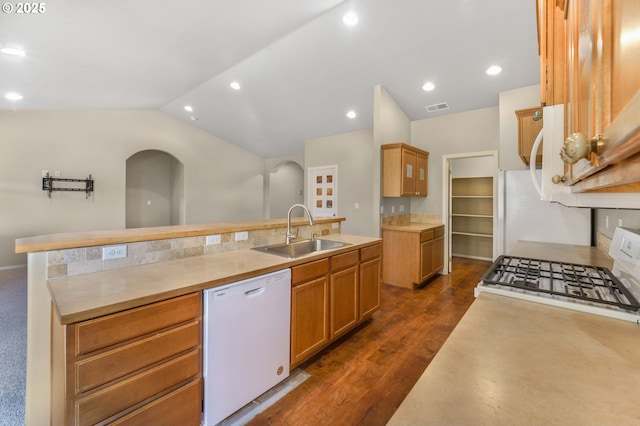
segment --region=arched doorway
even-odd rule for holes
[[[289,207],[294,204],[304,202],[304,172],[301,166],[297,163],[293,161],[287,161],[276,166],[270,171],[269,182],[269,218],[281,218],[286,217]],[[296,215],[302,214],[300,210],[296,210]]]
[[[184,224],[184,165],[170,154],[157,150],[145,150],[134,154],[126,160],[126,228],[151,227]]]

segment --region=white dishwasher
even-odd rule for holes
[[[210,289],[204,291],[203,352],[204,396],[204,426],[213,426],[227,417],[284,379],[289,376],[291,272],[285,269],[271,273]]]

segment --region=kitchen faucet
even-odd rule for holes
[[[287,217],[286,242],[286,245],[290,244],[293,239],[297,238],[298,228],[296,228],[296,232],[294,233],[291,232],[291,214],[293,209],[297,207],[302,208],[306,213],[308,217],[308,222],[310,226],[314,226],[314,222],[310,212],[304,205],[300,204],[295,204],[290,207]],[[313,240],[313,233],[312,238]]]

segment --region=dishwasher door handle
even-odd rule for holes
[[[245,296],[250,297],[255,297],[265,292],[265,288],[264,286],[262,287],[256,288],[245,292]]]

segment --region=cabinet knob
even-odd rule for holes
[[[558,175],[554,175],[552,178],[552,182],[555,184],[559,184],[560,183],[565,182],[565,177],[563,176]]]
[[[586,137],[580,133],[574,133],[567,137],[560,152],[560,157],[565,163],[570,165],[574,164],[583,158],[588,159],[593,154],[597,155],[599,150],[607,143],[606,139],[600,134],[596,134],[591,140],[587,141]]]

